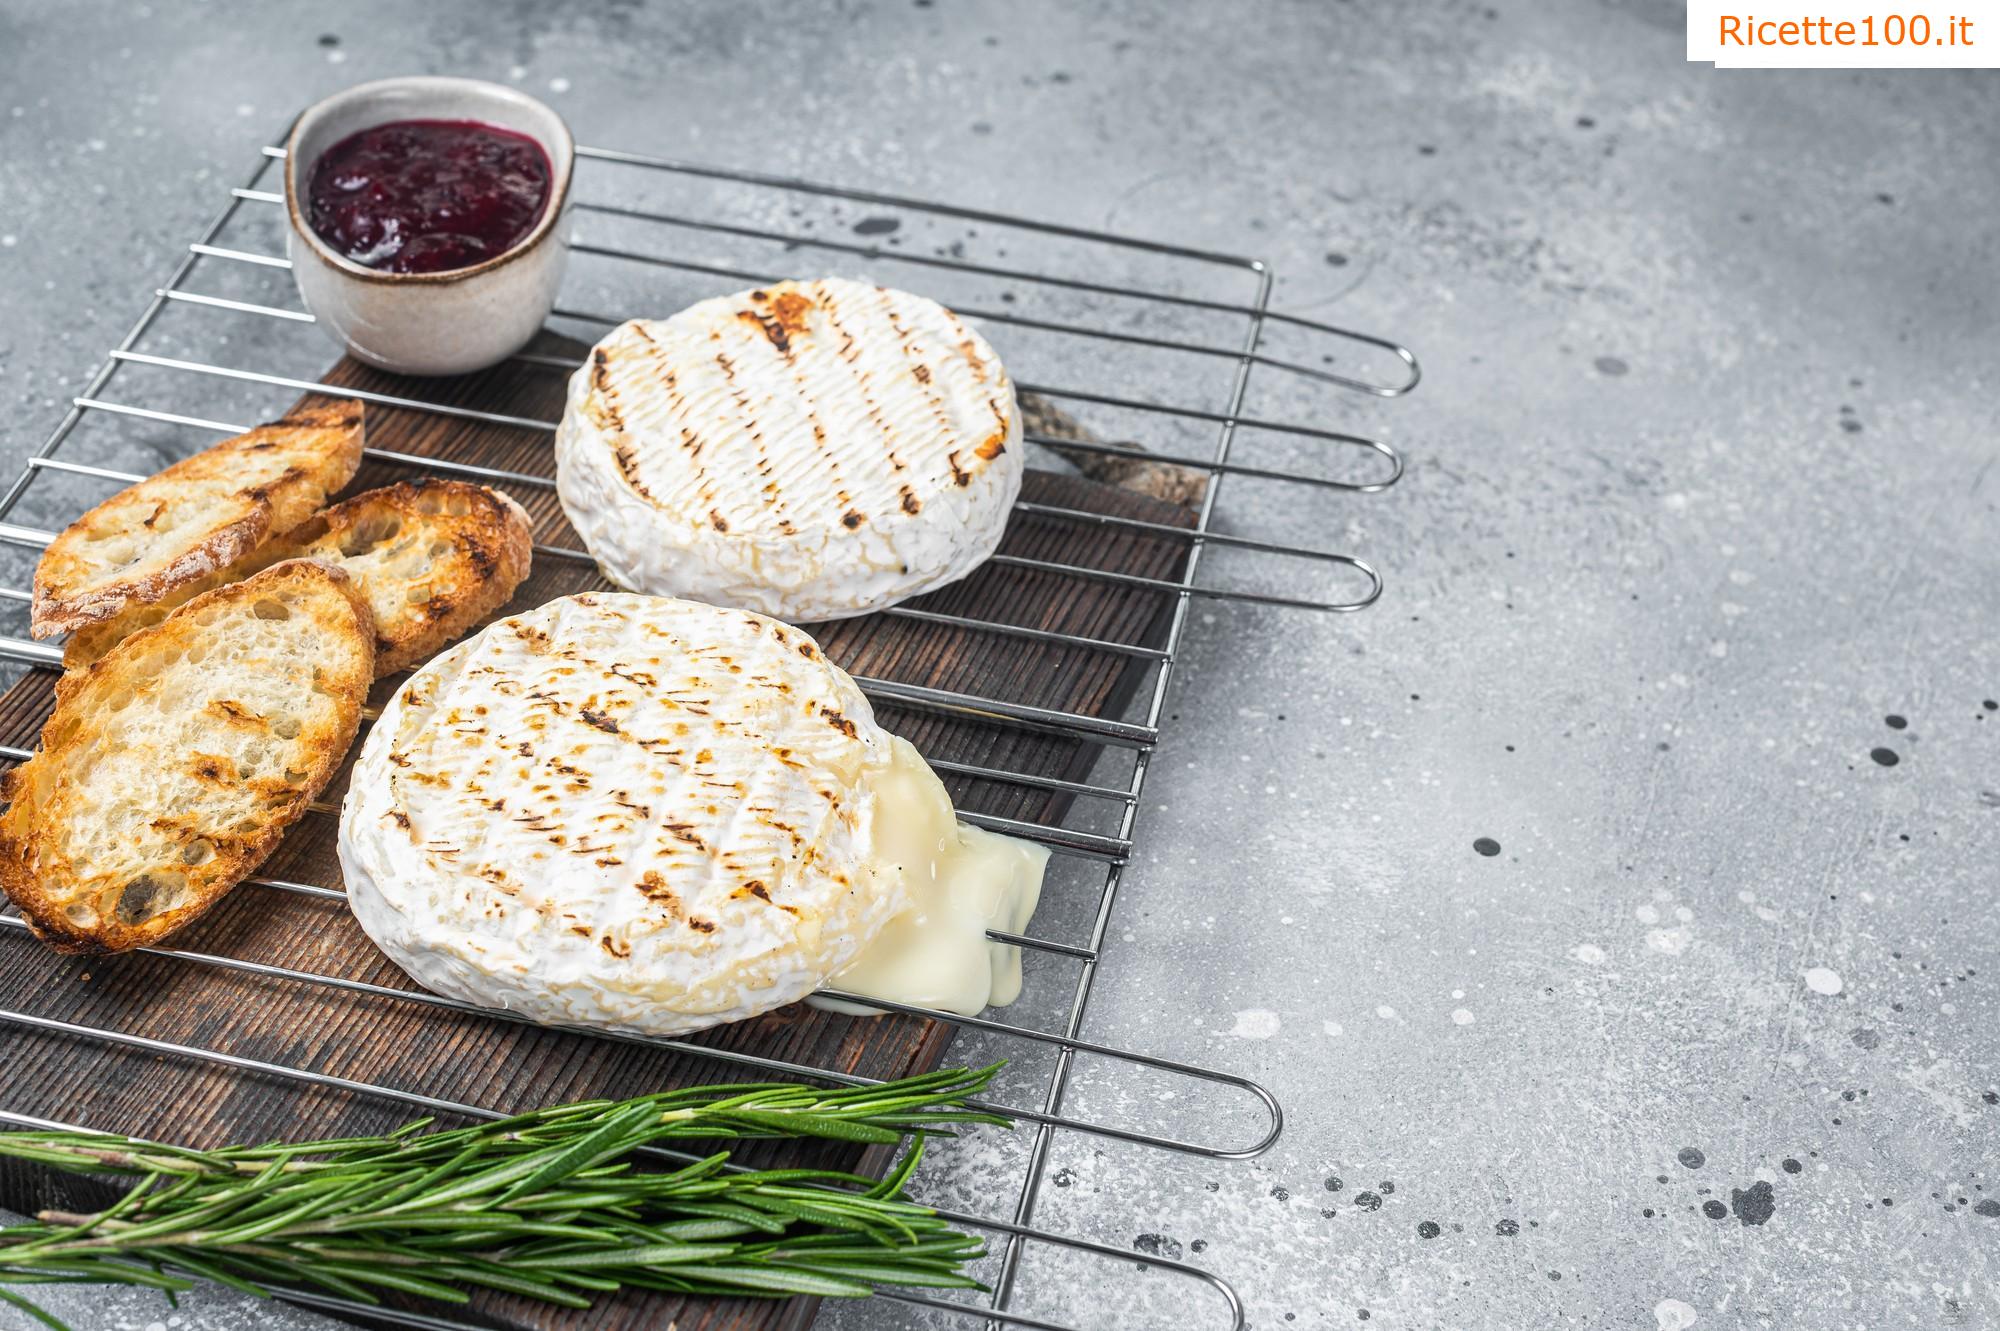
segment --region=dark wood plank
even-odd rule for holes
[[[698,1050],[738,1052],[863,1076],[893,1078],[937,1066],[949,1034],[946,1024],[898,1017],[858,1019],[797,1006],[692,1038],[689,1053],[564,1033],[153,956],[64,960],[11,930],[0,937],[0,1007],[505,1110],[747,1076]],[[8,1110],[193,1144],[381,1131],[412,1116],[380,1098],[0,1025]],[[1127,656],[875,615],[815,629],[828,654],[851,672],[1091,715],[1118,715],[1148,673]],[[365,938],[341,904],[245,885],[173,946],[403,989],[414,987]],[[1169,596],[1043,572],[989,568],[915,603],[932,609],[1136,645],[1163,641]],[[478,1300],[468,1317],[511,1328],[678,1326],[683,1331],[747,1331],[806,1325],[814,1305],[630,1295],[578,1316],[498,1297]],[[1088,773],[1095,751],[1082,741],[907,708],[877,707],[883,723],[938,758],[1073,779]],[[549,477],[554,467],[548,433],[370,406],[367,431],[373,447]],[[1178,576],[1186,545],[1171,538],[1017,514],[1003,547],[1007,552],[1156,577]],[[565,375],[514,365],[453,381],[404,381],[343,360],[325,382],[551,421],[561,412]],[[1076,478],[1030,471],[1023,496],[1068,507],[1187,525],[1181,510]],[[339,887],[334,818],[309,814],[263,869],[265,876]],[[1011,783],[947,779],[958,806],[1031,821],[1060,822],[1068,797]],[[52,671],[33,671],[0,699],[0,743],[29,746],[51,706]],[[541,559],[511,609],[604,584],[587,562]],[[75,1188],[29,1170],[0,1170],[0,1201],[18,1208],[77,1203]],[[538,541],[575,549],[579,544],[547,487],[506,486],[534,515]],[[765,1157],[866,1170],[880,1162],[847,1146],[767,1146]],[[415,475],[410,465],[370,460],[353,490]],[[581,358],[580,345],[551,338],[539,349]]]

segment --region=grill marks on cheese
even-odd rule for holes
[[[768,881],[781,880],[787,861],[811,866],[822,823],[807,824],[761,771],[753,783],[718,770],[714,745],[755,736],[751,726],[713,707],[715,685],[727,677],[757,693],[788,699],[799,691],[791,681],[738,666],[731,646],[675,642],[675,662],[692,673],[678,688],[646,688],[625,668],[604,672],[625,683],[576,691],[557,682],[594,674],[600,665],[589,648],[559,646],[532,624],[506,623],[497,627],[545,665],[551,684],[516,692],[528,704],[514,718],[525,737],[513,749],[482,758],[461,789],[475,798],[496,781],[524,788],[529,811],[510,815],[513,822],[549,847],[548,855],[578,857],[601,869],[635,862],[665,867],[678,882],[705,875],[694,900],[751,899],[796,916],[799,909],[772,898]],[[640,873],[637,892],[662,907],[659,918],[700,933],[714,932],[716,922],[689,913],[658,867]],[[847,795],[833,782],[814,783],[799,750],[783,745],[770,751],[779,764],[803,776],[831,819],[843,818]],[[442,722],[455,743],[475,744],[492,739],[489,706],[451,707]],[[447,839],[427,841],[411,826],[411,841],[424,853],[455,858],[461,851]],[[606,761],[598,735],[642,752],[636,763]],[[851,740],[856,728],[839,712],[823,704],[815,709],[820,721]],[[507,896],[520,895],[505,869],[486,864],[479,875]],[[781,647],[793,646],[789,630],[744,616],[751,633],[768,633]],[[594,768],[641,774],[641,780],[599,786]],[[502,672],[501,666],[472,663],[461,677],[473,682]],[[579,816],[556,819],[544,803],[577,809]],[[506,812],[503,800],[479,800],[489,812]],[[391,763],[408,770],[408,754],[392,754]],[[810,642],[798,641],[802,656],[817,658]],[[505,678],[494,681],[496,693],[511,692]],[[424,785],[443,786],[439,778],[416,775]],[[610,952],[622,942],[607,936],[600,940]],[[848,887],[847,874],[835,870],[834,881]]]
[[[923,297],[840,278],[782,284],[698,303],[667,321],[626,323],[597,346],[577,381],[557,444],[560,492],[574,524],[614,579],[643,590],[683,594],[799,618],[876,608],[961,575],[992,549],[1020,481],[1019,414],[1011,382],[986,344],[950,311]],[[616,524],[659,524],[670,559]],[[890,588],[851,592],[832,583],[886,573]],[[702,582],[704,559],[717,565],[721,587]],[[884,597],[848,609],[840,597]]]
[[[881,889],[866,863],[867,774],[887,762],[886,737],[874,726],[864,698],[802,633],[757,615],[647,597],[610,594],[567,598],[494,625],[417,673],[378,723],[358,764],[343,817],[342,848],[357,917],[388,953],[425,984],[480,1001],[504,1001],[547,1018],[634,1029],[691,1029],[798,998],[849,961],[901,904],[901,892]],[[649,1027],[621,1007],[620,991],[643,991],[664,1011]],[[570,983],[596,996],[563,994]]]
[[[645,450],[627,442],[618,451],[619,468],[633,488],[665,509],[700,514],[717,532],[783,532],[917,515],[930,495],[947,485],[962,488],[1006,449],[1013,406],[1010,388],[955,314],[887,289],[843,281],[752,290],[730,324],[712,319],[629,325],[593,353],[592,372],[605,428],[623,434],[676,439],[679,449]],[[810,449],[783,446],[796,438],[810,440]]]

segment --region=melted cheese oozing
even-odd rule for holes
[[[1003,1006],[1017,999],[1021,986],[1020,948],[987,939],[988,928],[1017,934],[1025,928],[1039,900],[1048,853],[1047,849],[957,822],[950,799],[936,775],[907,741],[894,737],[892,762],[869,779],[874,799],[875,864],[884,872],[901,872],[911,905],[888,923],[856,961],[832,980],[832,987],[868,997],[972,1015],[990,1005]],[[816,1005],[860,1015],[879,1015],[878,1010],[829,999],[813,999]]]

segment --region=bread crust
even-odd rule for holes
[[[357,399],[304,403],[282,419],[221,442],[119,492],[80,517],[50,543],[36,567],[31,612],[31,634],[40,639],[114,617],[131,606],[157,603],[184,585],[237,562],[271,537],[304,521],[359,469],[364,441],[363,406]]]
[[[283,560],[298,557],[297,548],[281,535],[265,541],[234,562],[176,586],[156,602],[128,605],[114,617],[81,626],[71,632],[64,644],[63,667],[71,673],[87,668],[112,650],[118,643],[141,629],[157,625],[172,612],[201,594],[241,581]]]
[[[261,863],[339,769],[356,733],[373,672],[374,630],[369,604],[347,574],[322,562],[293,559],[197,597],[159,623],[135,632],[93,665],[63,678],[37,753],[0,782],[0,886],[36,934],[59,953],[106,953],[153,944],[192,923]]]

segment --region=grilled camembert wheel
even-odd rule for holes
[[[1011,382],[988,344],[949,310],[924,297],[844,279],[780,284],[701,302],[665,321],[629,321],[600,342],[574,378],[555,445],[559,496],[567,515],[608,578],[626,588],[755,610],[795,623],[866,614],[961,578],[996,549],[1023,476],[1022,421]]]
[[[1045,852],[956,823],[945,790],[908,744],[880,730],[856,685],[804,633],[754,613],[612,592],[563,598],[497,623],[418,670],[384,709],[359,755],[343,806],[338,846],[350,904],[363,929],[406,973],[436,992],[550,1022],[664,1036],[740,1019],[801,998],[853,967],[856,992],[967,1011],[1015,996],[1019,959],[984,936],[987,929],[1021,931],[1038,895]]]

